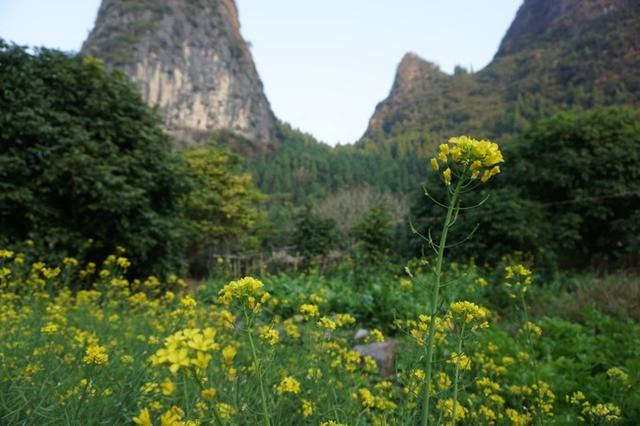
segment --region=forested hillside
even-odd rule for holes
[[[640,67],[640,6],[638,2],[625,0],[526,0],[520,8],[513,23],[507,32],[492,62],[483,69],[474,73],[458,67],[453,75],[447,75],[431,64],[413,55],[408,55],[401,61],[390,96],[377,106],[364,139],[382,140],[411,131],[428,131],[435,139],[466,133],[507,141],[526,131],[541,118],[565,109],[586,110],[600,105],[640,105],[640,78],[637,71]]]
[[[270,214],[282,229],[292,230],[294,211],[302,205],[312,204],[321,216],[334,218],[339,228],[346,228],[349,208],[336,209],[335,204],[350,206],[361,215],[384,199],[388,208],[395,211],[396,223],[402,223],[408,233],[410,215],[399,218],[416,199],[423,196],[419,186],[428,176],[428,161],[437,146],[453,135],[466,134],[489,138],[505,145],[514,145],[511,166],[505,168],[501,181],[510,186],[533,185],[525,191],[527,195],[512,213],[524,219],[530,212],[540,210],[539,218],[545,217],[544,208],[531,200],[545,200],[544,188],[522,180],[521,171],[534,158],[521,155],[516,146],[530,146],[533,140],[553,145],[556,141],[540,137],[541,121],[563,111],[578,121],[581,113],[603,106],[639,106],[640,102],[640,12],[637,2],[625,1],[528,0],[523,3],[492,62],[486,68],[474,73],[459,67],[451,76],[413,54],[408,54],[402,59],[389,97],[379,104],[364,137],[354,145],[331,148],[285,125],[280,126],[281,147],[267,155],[250,158],[247,165],[259,187],[271,196]],[[506,246],[503,251],[519,249],[529,251],[533,241],[547,241],[539,234],[545,228],[528,228],[525,223],[504,219],[504,225],[511,224],[520,241]],[[582,149],[577,140],[566,145],[570,151]],[[636,198],[638,192],[627,187],[622,193]],[[565,235],[561,239],[578,240],[581,236]],[[572,202],[569,198],[553,202]],[[563,135],[571,140],[575,135]],[[494,258],[501,254],[494,250]]]

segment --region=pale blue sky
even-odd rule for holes
[[[238,0],[243,35],[252,45],[251,49],[268,97],[278,117],[330,144],[354,142],[362,135],[377,103],[386,97],[390,89],[397,65],[404,54],[409,51],[438,64],[445,72],[451,72],[456,64],[477,70],[483,68],[493,57],[501,39],[514,17],[521,0]],[[77,51],[91,29],[100,0],[0,0],[0,37],[21,44],[59,48],[69,51]]]

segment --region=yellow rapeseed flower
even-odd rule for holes
[[[276,388],[276,392],[280,395],[287,393],[299,394],[301,391],[301,385],[296,379],[291,376],[287,376],[278,384]]]
[[[218,296],[218,301],[223,304],[226,305],[230,304],[233,300],[248,301],[249,296],[255,298],[262,297],[265,293],[262,282],[252,277],[244,277],[242,279],[230,282],[219,291]]]
[[[319,315],[319,310],[317,305],[311,304],[304,304],[300,306],[300,313],[307,319],[311,318],[312,317],[318,317]]]
[[[439,165],[438,161],[435,157],[431,159],[431,165],[434,171],[439,171]]]
[[[135,417],[132,418],[133,423],[140,426],[152,426],[152,422],[150,414],[147,408],[143,408],[145,409],[142,409],[139,415]]]
[[[230,419],[235,413],[235,409],[230,405],[225,403],[220,403],[216,404],[216,409],[221,419],[226,420]]]
[[[320,318],[318,322],[317,323],[318,325],[332,331],[336,329],[336,323],[332,320],[325,316],[321,318]]]
[[[161,426],[180,426],[184,424],[181,420],[184,415],[183,410],[178,407],[174,406],[169,410],[167,411],[162,415],[161,414],[160,420]]]
[[[237,353],[237,351],[236,347],[231,345],[227,345],[222,351],[222,356],[224,361],[226,365],[231,365]]]
[[[54,323],[50,322],[46,324],[41,328],[41,332],[45,334],[50,335],[54,334],[59,330],[59,326]]]
[[[355,324],[356,320],[352,315],[348,314],[337,314],[334,319],[338,327],[341,327]]]
[[[201,351],[197,351],[195,358],[191,358],[191,363],[199,370],[205,370],[208,366],[212,358],[212,356]]]
[[[520,331],[523,333],[526,333],[533,337],[540,337],[542,334],[542,328],[537,325],[531,322],[526,322],[522,327]]]
[[[375,406],[375,399],[374,395],[368,390],[370,389],[362,388],[358,390],[358,393],[361,404],[363,408],[374,408]]]
[[[607,375],[611,378],[616,380],[622,383],[626,383],[630,376],[619,368],[615,367],[607,370]]]
[[[461,370],[471,370],[471,360],[466,354],[462,353],[459,354],[453,351],[451,355],[447,362],[457,367]]]
[[[306,378],[310,380],[317,380],[321,378],[322,378],[322,373],[320,369],[316,368],[308,368]]]
[[[437,404],[437,408],[441,410],[446,418],[451,419],[455,415],[456,420],[459,421],[463,420],[467,416],[468,411],[459,401],[456,405],[455,413],[453,413],[453,399],[449,398],[450,399],[439,400]]]
[[[280,336],[278,330],[266,325],[259,328],[259,337],[263,340],[267,342],[271,345],[276,345],[279,341]]]
[[[458,322],[470,325],[473,331],[479,328],[487,328],[489,325],[486,320],[489,316],[489,312],[487,309],[468,301],[459,301],[451,304],[450,308],[452,313],[452,317]]]
[[[303,417],[308,417],[312,415],[314,411],[314,407],[312,403],[309,401],[305,399],[302,400],[302,405],[301,410]]]
[[[375,342],[384,342],[385,338],[384,339],[384,335],[379,329],[375,328],[370,331],[370,334],[372,338]]]
[[[170,365],[169,369],[174,374],[178,372],[182,368],[186,368],[190,366],[190,359],[188,355],[188,350],[183,348],[181,349],[171,348],[167,356],[167,360]]]
[[[107,363],[109,358],[107,352],[106,348],[95,344],[89,346],[86,350],[85,355],[83,358],[83,362],[89,365],[93,364],[94,365],[101,365]]]
[[[475,180],[482,173],[482,182],[486,182],[492,177],[501,172],[498,164],[504,162],[502,154],[497,144],[493,142],[485,140],[478,140],[467,136],[451,137],[447,144],[440,144],[437,156],[431,159],[431,166],[436,172],[440,169],[438,160],[447,167],[442,174],[444,180],[447,185],[450,185],[452,180],[452,167],[456,169],[462,179],[468,179]]]
[[[450,168],[447,168],[442,174],[444,180],[447,185],[450,185],[451,183],[452,177],[452,173]]]
[[[201,391],[201,395],[203,399],[208,400],[210,400],[214,398],[217,392],[215,388],[206,388]]]
[[[170,379],[168,378],[164,378],[166,379],[162,382],[161,387],[163,395],[168,396],[172,395],[174,392],[176,388],[176,384]]]

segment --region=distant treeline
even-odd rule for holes
[[[44,49],[35,53],[0,42],[0,244],[37,252],[44,259],[58,260],[66,256],[82,257],[85,261],[98,261],[121,246],[126,248],[138,275],[179,273],[206,274],[211,254],[289,248],[304,257],[305,266],[335,250],[362,265],[376,264],[382,259],[402,259],[421,254],[423,244],[410,227],[424,235],[438,233],[443,211],[424,194],[422,183],[436,199],[447,196],[427,164],[439,141],[423,133],[406,133],[379,141],[365,140],[353,146],[328,147],[284,124],[280,126],[280,144],[270,152],[249,156],[245,161],[216,141],[175,152],[154,111],[146,106],[132,83],[121,72],[108,72],[99,60]],[[535,122],[530,129],[512,137],[503,145],[506,160],[502,173],[470,203],[489,197],[482,210],[469,210],[457,228],[461,238],[478,226],[472,239],[450,255],[474,257],[480,262],[495,262],[503,256],[520,250],[547,265],[586,267],[633,260],[639,251],[640,197],[640,110],[622,107],[600,109],[585,113],[566,112]]]

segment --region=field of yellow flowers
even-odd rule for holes
[[[436,255],[433,264],[425,259],[409,262],[402,273],[381,267],[362,279],[357,268],[349,268],[352,277],[339,280],[309,275],[233,279],[189,289],[179,277],[131,279],[126,272],[132,266],[123,247],[99,265],[67,257],[60,265],[49,265],[18,252],[0,249],[0,424],[137,425],[384,425],[511,425],[639,423],[640,326],[595,312],[584,315],[582,323],[530,314],[530,299],[536,298],[535,274],[523,263],[508,260],[486,277],[473,265],[443,264],[448,233],[463,208],[460,200],[468,192],[499,174],[503,157],[496,143],[462,136],[443,144],[430,163],[448,190],[448,202],[439,204],[448,211],[437,243],[423,236]]]
[[[354,342],[354,332],[364,325],[362,312],[336,312],[348,284],[301,275],[298,294],[286,291],[287,277],[265,277],[265,283],[250,277],[224,283],[210,283],[190,292],[182,280],[171,276],[165,283],[154,277],[130,280],[124,277],[130,265],[123,250],[98,265],[67,258],[61,266],[47,265],[21,254],[3,249],[0,253],[0,424],[108,424],[167,425],[224,424],[319,425],[418,424],[425,390],[424,345],[430,317],[409,308],[385,328],[369,328],[364,341]],[[623,333],[620,323],[596,318],[603,335],[589,335],[593,326],[549,319],[533,322],[522,315],[504,324],[501,315],[476,303],[484,291],[501,292],[516,306],[514,295],[527,296],[526,289],[536,285],[528,268],[516,263],[500,271],[500,288],[495,288],[473,268],[454,265],[448,279],[462,281],[463,294],[445,295],[446,313],[435,324],[434,380],[431,389],[430,424],[494,424],[498,425],[634,423],[638,410],[638,355],[640,339],[637,325]],[[426,262],[407,265],[407,275],[387,283],[392,292],[420,307],[429,285]],[[396,357],[391,371],[382,371],[374,359],[353,349],[356,343],[366,344],[392,341]],[[477,301],[459,300],[461,295]]]

